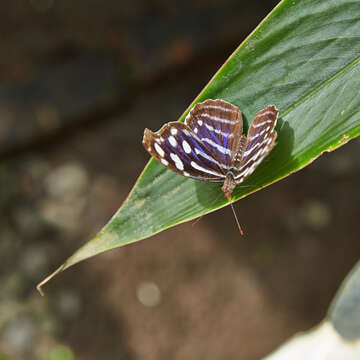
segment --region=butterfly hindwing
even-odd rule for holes
[[[241,183],[245,178],[249,176],[274,147],[277,134],[275,128],[277,120],[278,112],[277,108],[273,105],[270,105],[257,113],[248,131],[247,138],[247,142],[243,150],[242,157],[239,168],[239,170],[235,176],[235,180],[237,184]]]
[[[214,182],[223,182],[225,177],[224,172],[226,170],[221,168],[221,164],[217,161],[197,136],[188,126],[183,123],[177,122],[169,122],[162,127],[159,131],[155,132],[145,129],[143,143],[146,150],[154,157],[165,166],[174,171],[184,176],[199,180]]]

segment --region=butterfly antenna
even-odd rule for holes
[[[244,235],[243,231],[241,227],[237,216],[232,202],[230,203],[232,210],[232,211],[234,215],[236,222],[238,228],[241,235]]]

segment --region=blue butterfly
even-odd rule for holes
[[[163,165],[181,175],[194,179],[211,182],[223,182],[222,190],[227,199],[231,200],[231,195],[235,187],[246,179],[269,153],[275,145],[277,134],[275,130],[278,114],[278,110],[274,105],[270,105],[256,114],[246,136],[242,134],[243,130],[243,120],[239,108],[223,100],[213,100],[209,99],[195,105],[186,118],[184,123],[178,122],[170,122],[164,125],[159,131],[155,132],[145,129],[143,143],[146,150]]]

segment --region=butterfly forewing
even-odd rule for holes
[[[257,113],[248,131],[247,138],[247,142],[243,150],[238,173],[235,176],[235,180],[237,184],[241,183],[247,176],[249,176],[267,155],[271,150],[274,147],[277,134],[275,128],[277,120],[278,112],[277,108],[273,105],[270,105]]]
[[[242,118],[240,110],[235,106],[223,100],[218,99],[214,100],[209,99],[201,103],[196,104],[190,112],[185,120],[185,124],[196,134],[203,144],[217,161],[221,164],[223,169],[229,169],[231,166],[232,155],[234,147],[236,148],[242,133]]]
[[[178,122],[170,122],[162,127],[159,131],[154,133],[147,129],[145,130],[143,142],[145,148],[148,152],[165,166],[178,173],[184,176],[199,180],[214,182],[223,182],[225,177],[224,170],[221,164],[214,158],[212,154],[204,145],[195,133],[185,124]]]

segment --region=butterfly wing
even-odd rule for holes
[[[143,145],[148,152],[162,164],[172,170],[181,175],[195,179],[212,182],[223,182],[225,177],[222,166],[212,154],[204,145],[197,135],[186,125],[180,122],[169,122],[162,127],[159,131],[155,132],[145,129],[143,141]]]
[[[247,141],[243,149],[242,157],[238,171],[235,175],[235,180],[237,184],[241,183],[245,178],[249,176],[274,147],[277,134],[275,130],[278,114],[278,110],[274,105],[270,105],[257,113],[248,131],[247,137]]]
[[[196,104],[185,119],[185,124],[195,133],[215,159],[227,169],[231,168],[233,149],[237,149],[242,133],[243,124],[241,112],[237,107],[223,100],[218,99],[214,100],[209,99],[201,103]]]

